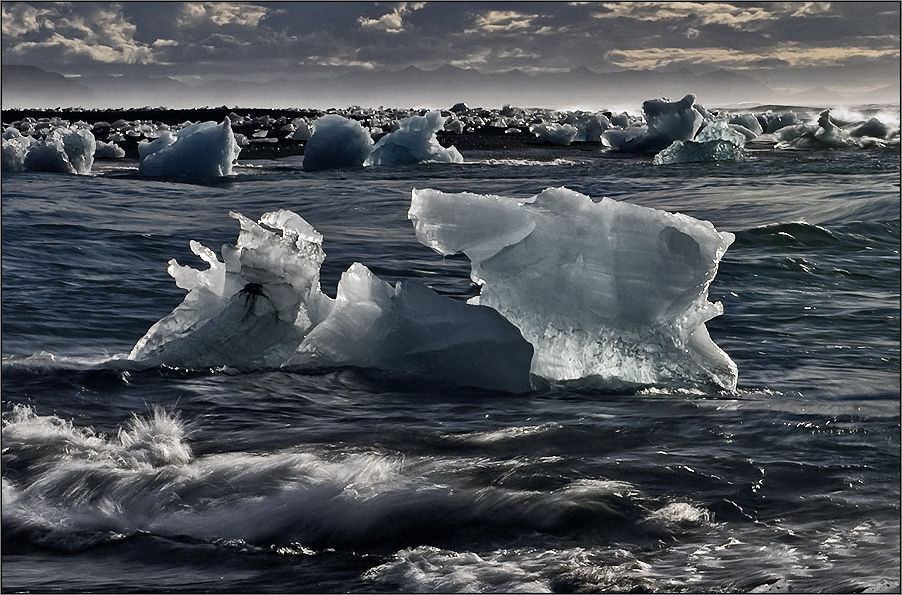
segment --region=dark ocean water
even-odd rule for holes
[[[298,158],[243,163],[235,178],[208,184],[134,178],[135,162],[97,163],[92,176],[21,173],[2,177],[2,370],[3,428],[2,591],[182,592],[611,591],[899,592],[900,568],[900,156],[898,145],[880,150],[754,151],[746,162],[653,166],[648,159],[573,154],[549,163],[517,158],[307,173]],[[553,385],[521,395],[444,388],[351,368],[316,372],[134,369],[104,362],[124,352],[185,297],[165,271],[168,259],[199,266],[187,243],[193,238],[214,249],[235,241],[239,229],[229,210],[256,219],[269,210],[291,209],[324,234],[323,291],[333,296],[340,274],[357,261],[388,282],[416,278],[460,301],[475,295],[465,256],[441,257],[417,241],[407,214],[414,187],[528,197],[555,186],[690,215],[736,235],[709,290],[709,300],[723,302],[724,313],[707,324],[711,337],[739,366],[738,390],[731,395],[658,390],[610,391],[577,384]]]

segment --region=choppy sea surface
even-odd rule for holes
[[[547,162],[513,154],[446,164],[304,172],[301,158],[242,162],[233,178],[209,183],[136,178],[136,162],[97,162],[90,177],[20,172],[2,177],[2,590],[6,592],[398,592],[425,591],[535,592],[899,592],[900,578],[900,151],[896,147],[816,151],[751,150],[747,161],[654,166],[649,159],[570,150]],[[282,207],[298,213],[324,235],[323,291],[332,296],[341,273],[358,261],[388,282],[418,278],[443,295],[464,301],[475,294],[465,256],[441,257],[417,241],[407,214],[414,187],[526,198],[557,186],[704,219],[736,235],[708,292],[725,310],[707,324],[711,337],[739,366],[738,390],[730,395],[654,390],[611,392],[570,382],[517,395],[439,387],[352,368],[310,372],[114,368],[102,362],[125,352],[185,297],[165,271],[168,259],[197,266],[190,239],[215,249],[238,236],[231,210],[253,218]]]

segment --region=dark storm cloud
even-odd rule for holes
[[[758,68],[840,66],[864,62],[899,64],[899,4],[847,2],[695,3],[686,2],[566,3],[501,2],[377,3],[311,2],[238,3],[152,2],[98,3],[2,3],[3,63],[29,64],[66,73],[141,71],[170,75],[315,74],[357,69],[398,69],[413,66],[431,70],[447,64],[493,72],[519,68],[529,72],[565,70],[582,66],[597,70],[666,68],[676,65],[747,70]]]

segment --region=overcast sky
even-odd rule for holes
[[[433,70],[446,63],[492,73],[518,68],[527,72],[564,70],[583,66],[600,73],[624,69],[659,69],[685,65],[701,73],[718,67],[756,74],[779,69],[836,66],[851,68],[900,68],[900,14],[898,2],[711,2],[550,2],[399,2],[395,3],[267,2],[217,3],[183,2],[56,3],[2,2],[2,63],[25,64],[68,74],[144,72],[172,76],[210,75],[259,76],[341,72],[351,69],[398,69],[410,66]]]

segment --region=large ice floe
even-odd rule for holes
[[[93,166],[96,141],[91,131],[81,128],[61,127],[54,128],[44,139],[24,136],[14,128],[7,128],[2,135],[2,170],[9,171],[47,172],[86,175],[90,174]]]
[[[436,110],[421,116],[413,116],[398,123],[398,129],[380,138],[365,161],[364,165],[407,165],[428,161],[447,163],[463,163],[463,158],[459,151],[453,146],[446,148],[439,144],[436,133],[443,130],[446,119]]]
[[[200,178],[212,178],[232,175],[240,150],[231,128],[230,120],[226,117],[220,125],[212,121],[186,125],[177,131],[162,130],[158,138],[151,141],[143,141],[138,145],[139,161],[139,176],[178,176]]]
[[[685,216],[604,198],[597,200],[565,188],[550,188],[526,200],[468,193],[448,194],[432,189],[414,190],[409,215],[420,241],[443,255],[463,252],[472,261],[471,279],[481,286],[481,293],[469,303],[491,306],[516,325],[535,350],[531,368],[534,374],[552,380],[599,379],[603,384],[650,385],[736,389],[737,366],[710,338],[704,323],[723,312],[721,304],[707,302],[708,286],[715,277],[719,261],[734,238],[730,233],[717,231],[711,223]]]
[[[272,368],[311,369],[352,366],[421,377],[456,385],[523,393],[531,388],[529,370],[533,350],[516,328],[495,310],[442,297],[416,281],[403,281],[393,286],[375,277],[364,265],[355,263],[341,277],[334,300],[320,290],[319,273],[323,259],[322,236],[299,215],[283,210],[266,214],[257,222],[232,212],[242,228],[236,244],[223,246],[221,262],[213,251],[192,240],[190,249],[210,266],[203,272],[170,260],[168,271],[179,287],[189,291],[182,304],[155,325],[136,344],[128,358],[146,364],[198,369],[226,366],[241,369]]]

